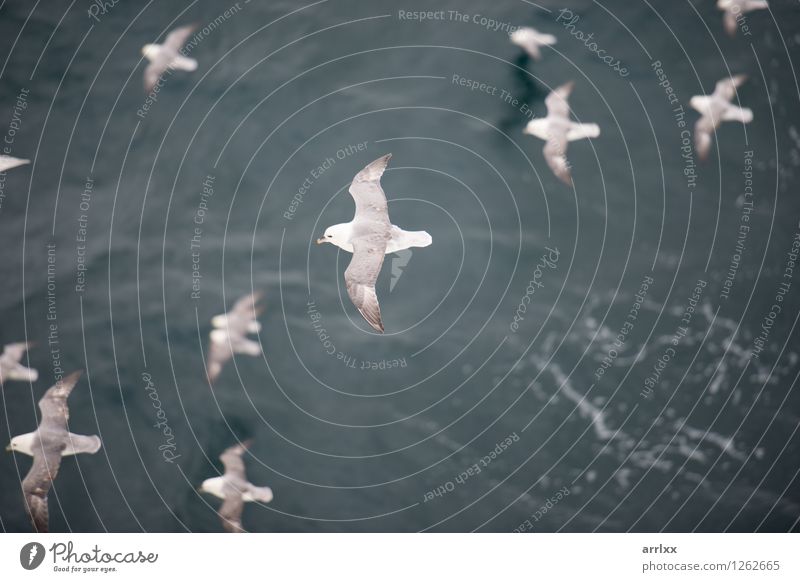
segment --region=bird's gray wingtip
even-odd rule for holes
[[[354,178],[354,182],[369,182],[379,180],[388,164],[392,154],[389,153],[367,164]]]
[[[373,329],[379,333],[383,334],[385,330],[380,313],[374,314],[361,308],[358,308],[361,314],[364,319]]]
[[[75,371],[64,377],[62,377],[59,383],[66,386],[71,386],[75,384],[82,376],[85,370],[81,369]]]

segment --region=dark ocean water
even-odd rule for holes
[[[216,499],[195,492],[201,481],[219,472],[218,453],[241,438],[255,439],[246,461],[250,481],[273,487],[273,503],[245,507],[244,526],[252,531],[628,531],[797,531],[799,514],[798,274],[787,271],[800,217],[799,10],[795,2],[771,1],[772,10],[748,14],[749,35],[726,36],[714,1],[633,1],[365,2],[120,2],[92,20],[87,0],[65,3],[0,2],[0,132],[11,138],[10,153],[33,163],[8,172],[0,200],[0,342],[37,341],[28,357],[41,376],[32,386],[12,381],[2,388],[1,438],[34,430],[37,401],[59,370],[87,370],[70,398],[72,431],[102,436],[101,452],[64,460],[49,499],[52,531],[219,531]],[[414,250],[409,261],[388,255],[377,287],[387,333],[382,338],[368,330],[346,295],[342,274],[350,257],[312,243],[328,225],[349,220],[354,208],[346,187],[358,169],[389,151],[394,155],[383,180],[394,224],[432,233],[433,246]],[[237,357],[210,389],[202,365],[212,316],[252,289],[265,291],[261,358]],[[547,91],[571,79],[577,82],[570,101],[576,119],[601,124],[602,136],[570,144],[574,189],[557,181],[543,161],[541,140],[521,134],[530,112],[543,116]],[[701,163],[682,143],[680,120],[691,130],[697,116],[687,102],[730,73],[748,74],[738,98],[755,113],[752,124],[723,123],[708,161]],[[202,26],[191,55],[201,63],[197,72],[172,74],[146,112],[140,47],[188,21]],[[0,457],[0,525],[6,531],[30,531],[18,482],[31,465],[28,457],[6,453]],[[508,27],[521,24],[557,35],[558,43],[536,64],[508,41]],[[623,78],[563,26],[564,4],[580,18],[572,24],[627,67]],[[167,442],[146,386],[151,377],[173,439]],[[406,12],[442,10],[440,18],[419,22]],[[781,312],[769,316],[779,294]]]

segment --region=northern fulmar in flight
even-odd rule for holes
[[[556,44],[557,38],[550,34],[542,33],[530,27],[521,27],[510,34],[510,39],[512,43],[524,49],[531,57],[537,61],[541,59],[541,52],[540,47]]]
[[[571,111],[568,102],[568,98],[574,86],[574,82],[569,82],[553,90],[546,98],[547,115],[544,119],[532,119],[523,131],[527,134],[536,136],[546,141],[543,151],[546,162],[553,172],[560,180],[568,185],[572,184],[570,165],[567,160],[566,155],[568,142],[588,138],[594,138],[600,136],[600,127],[595,123],[580,123],[570,120]]]
[[[4,172],[11,169],[24,165],[29,164],[31,160],[17,158],[10,156],[4,155],[0,155],[0,172]]]
[[[746,79],[746,75],[736,75],[717,82],[713,93],[709,96],[693,96],[690,100],[690,105],[702,115],[695,125],[695,146],[699,157],[702,161],[707,158],[710,151],[714,132],[723,121],[735,121],[748,124],[753,118],[752,109],[735,106],[731,102],[736,95],[736,90]]]
[[[166,38],[163,45],[155,44],[147,44],[142,49],[142,53],[150,62],[144,73],[144,84],[146,92],[151,93],[162,76],[168,70],[196,71],[199,63],[194,59],[184,56],[180,51],[196,28],[196,25],[187,25],[171,31]]]
[[[219,457],[223,464],[225,474],[221,476],[204,480],[199,489],[200,492],[211,494],[224,500],[218,512],[225,531],[233,533],[241,533],[245,531],[242,526],[241,518],[245,502],[259,501],[265,503],[270,502],[273,498],[272,490],[268,487],[258,487],[247,481],[242,456],[251,443],[247,441],[226,449]]]
[[[756,10],[769,8],[767,0],[718,0],[717,5],[718,9],[724,11],[723,22],[726,32],[731,36],[735,36],[738,26],[738,20],[746,13]]]
[[[240,298],[229,312],[215,316],[211,319],[211,323],[214,328],[210,333],[210,341],[207,366],[207,373],[210,384],[214,382],[221,372],[224,365],[235,353],[257,356],[262,354],[262,348],[260,342],[247,338],[248,334],[258,333],[262,327],[256,318],[262,313],[264,307],[257,305],[263,295],[260,291]]]
[[[78,371],[64,377],[48,390],[38,403],[41,413],[41,421],[38,428],[35,432],[19,435],[12,438],[7,450],[24,453],[33,457],[33,463],[22,484],[27,510],[30,516],[35,530],[40,533],[47,532],[49,520],[47,494],[59,470],[62,456],[83,453],[95,454],[101,447],[101,440],[97,435],[87,436],[70,433],[68,427],[69,412],[66,400],[83,372]]]
[[[433,242],[431,237],[426,231],[406,231],[392,224],[389,219],[387,202],[380,180],[392,154],[387,154],[369,164],[356,175],[350,186],[349,191],[355,201],[356,209],[354,218],[351,222],[338,224],[327,228],[322,238],[317,239],[317,244],[330,243],[354,255],[345,273],[345,281],[349,297],[366,321],[377,331],[383,333],[384,329],[375,288],[375,284],[381,269],[385,255],[413,247],[427,247]]]
[[[0,357],[0,387],[7,381],[13,380],[20,381],[35,382],[38,378],[38,374],[37,370],[24,366],[21,362],[22,358],[27,350],[33,346],[33,342],[19,342],[6,345]]]

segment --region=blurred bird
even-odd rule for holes
[[[761,9],[765,9],[769,8],[767,0],[718,0],[717,5],[719,9],[724,11],[723,22],[726,32],[731,36],[735,36],[738,27],[737,18],[748,12]]]
[[[142,53],[150,62],[144,73],[144,86],[147,93],[151,92],[167,70],[174,70],[193,71],[197,69],[199,63],[194,59],[183,56],[180,52],[190,36],[196,29],[196,25],[187,25],[176,29],[169,33],[163,45],[155,44],[147,44],[142,49]]]
[[[569,82],[553,90],[546,98],[547,115],[544,119],[539,118],[531,120],[523,130],[525,134],[533,135],[546,141],[543,151],[547,164],[558,178],[568,185],[572,184],[570,165],[567,160],[566,153],[568,142],[586,138],[594,138],[600,136],[600,127],[595,123],[578,123],[571,120],[570,115],[571,111],[568,102],[568,98],[574,86],[574,82]]]
[[[710,151],[714,132],[723,121],[737,121],[743,123],[749,123],[753,118],[752,109],[735,106],[731,102],[736,95],[736,90],[746,79],[746,75],[735,75],[735,76],[718,81],[712,95],[693,96],[690,100],[690,105],[702,115],[695,125],[695,146],[701,161],[707,158]]]
[[[263,307],[256,305],[263,295],[260,291],[240,298],[229,312],[213,317],[210,322],[214,328],[210,333],[210,342],[208,354],[207,373],[209,382],[213,383],[221,372],[224,365],[237,353],[255,356],[262,355],[262,348],[260,342],[249,339],[246,335],[260,332],[261,324],[255,319],[263,312]]]
[[[245,502],[259,501],[263,503],[269,503],[273,498],[272,490],[268,487],[257,487],[247,481],[242,456],[251,444],[251,441],[246,441],[225,450],[220,457],[224,467],[224,472],[222,476],[204,480],[199,489],[200,493],[208,493],[224,500],[218,512],[221,519],[224,531],[235,533],[241,533],[245,531],[242,526],[241,518]]]
[[[41,413],[41,421],[38,428],[35,432],[14,436],[6,450],[23,453],[33,457],[33,463],[22,484],[27,510],[36,532],[45,533],[49,528],[49,519],[47,495],[59,469],[62,456],[73,455],[82,453],[95,454],[101,447],[101,440],[97,435],[87,436],[70,433],[68,427],[69,412],[67,404],[67,399],[83,372],[79,371],[66,376],[49,389],[38,403]]]
[[[36,345],[32,342],[20,342],[6,345],[0,357],[0,387],[5,382],[11,380],[34,382],[38,379],[38,370],[26,367],[21,364],[21,360],[27,350]]]
[[[510,34],[510,39],[512,43],[524,49],[531,57],[537,61],[541,59],[541,52],[540,47],[556,44],[557,38],[550,34],[541,33],[530,27],[521,27]]]

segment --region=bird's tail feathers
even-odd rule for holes
[[[572,141],[588,138],[597,138],[600,134],[600,128],[598,124],[592,123],[576,124],[578,123],[572,125],[567,134],[567,140]]]
[[[170,67],[174,69],[186,71],[194,71],[198,68],[198,64],[197,60],[190,58],[182,56],[178,56],[170,62]]]
[[[254,501],[258,501],[264,503],[269,503],[273,498],[273,493],[270,487],[261,487],[251,486],[249,493],[249,497]]]
[[[69,433],[69,439],[64,454],[80,454],[84,453],[89,454],[94,454],[98,452],[102,446],[101,439],[96,435],[91,435],[91,436]]]
[[[747,0],[743,7],[743,12],[749,12],[755,10],[761,9],[765,9],[769,8],[767,0]]]
[[[430,234],[425,231],[413,231],[408,233],[409,237],[410,247],[426,247],[432,244],[432,238]]]
[[[753,113],[751,109],[732,106],[727,108],[723,114],[723,119],[727,121],[738,121],[744,123],[750,123],[753,119]]]
[[[552,45],[557,43],[557,39],[558,38],[553,35],[549,34],[541,34],[539,38],[540,42],[543,44],[548,45]]]

